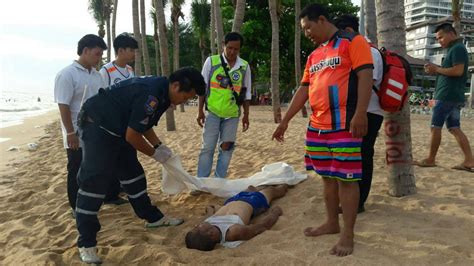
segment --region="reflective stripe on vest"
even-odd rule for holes
[[[239,117],[239,106],[236,104],[230,84],[226,81],[227,77],[221,63],[220,55],[211,56],[211,68],[208,79],[208,84],[207,107],[209,111],[222,118]],[[235,90],[239,95],[245,78],[245,74],[248,66],[247,62],[241,59],[243,63],[238,69],[228,72]]]

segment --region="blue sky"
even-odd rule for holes
[[[92,33],[97,34],[97,26],[87,9],[88,0],[35,0],[17,1],[2,1],[2,7],[0,11],[0,91],[6,90],[37,91],[53,91],[54,81],[56,73],[77,58],[76,51],[78,40],[86,34]],[[117,34],[124,32],[132,32],[132,9],[130,0],[120,0],[118,7],[118,17],[116,30]],[[147,33],[152,34],[151,20],[147,20]],[[360,0],[353,0],[353,4],[360,5]],[[147,0],[147,15],[150,7]],[[185,20],[189,16],[185,9]],[[186,0],[188,5],[191,0]]]

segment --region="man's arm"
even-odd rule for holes
[[[279,125],[273,134],[272,139],[275,139],[280,142],[284,141],[284,134],[288,126],[289,121],[302,109],[309,97],[308,86],[300,86],[294,96],[287,111],[283,117]]]
[[[282,215],[282,211],[280,207],[274,207],[270,209],[269,214],[264,217],[259,223],[248,225],[234,225],[230,227],[228,232],[226,236],[226,241],[231,241],[248,240],[261,233],[272,228],[273,225],[277,222],[278,218]]]
[[[244,112],[242,120],[243,130],[243,132],[247,131],[249,127],[249,112],[250,100],[245,100],[243,104],[243,112]]]
[[[350,130],[354,138],[361,138],[366,135],[368,123],[367,118],[367,110],[370,99],[373,82],[373,76],[372,69],[367,68],[361,70],[357,72],[358,80],[358,96],[356,109],[353,117],[350,124]]]
[[[204,111],[205,99],[206,96],[199,96],[198,107],[198,115],[196,119],[199,126],[203,127],[205,120],[205,115]],[[205,62],[202,69],[201,74],[203,77],[206,84],[206,91],[208,87],[209,86],[208,81],[209,83],[209,77],[212,65],[211,62],[211,57],[208,57]]]
[[[149,156],[153,156],[154,152],[155,154],[155,149],[151,146],[147,142],[144,137],[144,135],[130,127],[128,127],[126,131],[126,141],[132,145],[135,149]]]
[[[61,118],[61,120],[66,130],[68,147],[71,149],[76,150],[79,148],[79,140],[75,132],[72,121],[70,109],[69,105],[63,104],[58,104]]]
[[[448,68],[443,68],[443,67],[432,64],[426,64],[425,67],[426,72],[430,74],[438,74],[450,77],[459,77],[463,76],[464,72],[464,64],[458,64],[452,67]]]
[[[150,129],[145,132],[144,132],[143,136],[147,139],[149,143],[153,146],[160,144],[161,144],[161,142],[160,140],[153,129],[154,128],[150,128]]]

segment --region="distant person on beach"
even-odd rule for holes
[[[105,81],[107,86],[112,86],[112,85],[135,76],[132,67],[128,64],[132,64],[135,60],[135,52],[138,48],[138,44],[136,40],[131,36],[125,33],[119,35],[114,39],[113,43],[114,51],[116,56],[115,60],[108,63],[101,67],[100,72]]]
[[[125,80],[115,85],[110,89],[101,89],[98,95],[94,96],[84,103],[79,119],[81,140],[83,144],[84,156],[78,175],[79,185],[79,190],[77,198],[76,217],[77,228],[79,232],[78,245],[81,260],[88,263],[100,263],[101,259],[97,255],[97,243],[96,236],[101,227],[97,215],[112,181],[113,183],[118,174],[121,184],[128,197],[131,205],[138,217],[147,221],[146,228],[152,228],[166,226],[175,226],[181,224],[184,220],[165,216],[157,207],[152,205],[147,192],[147,182],[143,168],[137,158],[137,150],[161,163],[166,162],[172,155],[172,151],[158,138],[153,128],[171,104],[178,105],[198,95],[205,95],[205,83],[199,71],[190,67],[177,70],[168,77],[137,77]]]
[[[365,211],[365,203],[368,197],[370,191],[373,173],[373,168],[374,146],[380,129],[384,119],[383,112],[379,103],[379,98],[373,88],[372,90],[367,112],[367,117],[368,125],[367,134],[363,137],[361,149],[362,163],[362,172],[363,178],[358,182],[359,184],[360,196],[358,208],[358,213],[361,213]],[[373,86],[378,90],[382,81],[383,71],[383,60],[380,52],[377,48],[370,46],[374,66],[373,73]],[[357,17],[352,15],[342,15],[335,20],[335,24],[337,28],[344,30],[350,33],[358,33],[359,25],[359,21]]]
[[[214,159],[214,154],[217,146],[218,153],[217,160],[214,172],[214,177],[226,178],[228,169],[235,147],[236,137],[241,109],[241,105],[243,105],[242,128],[245,133],[249,126],[249,109],[251,97],[251,72],[248,62],[239,57],[240,50],[243,44],[243,37],[238,33],[232,32],[225,35],[223,46],[223,53],[219,55],[214,55],[207,58],[202,69],[202,74],[207,85],[207,91],[206,95],[199,98],[197,122],[203,128],[202,139],[202,145],[198,160],[197,177],[210,177]],[[207,116],[204,111],[204,106],[206,107]]]
[[[306,134],[306,146],[305,161],[307,170],[313,170],[323,178],[324,188],[324,196],[327,212],[327,221],[318,227],[309,227],[304,230],[305,236],[318,236],[326,234],[335,234],[340,232],[338,215],[340,203],[343,213],[344,227],[339,240],[331,250],[331,254],[341,256],[352,254],[354,246],[354,227],[357,215],[359,199],[359,192],[358,181],[363,179],[362,172],[361,151],[362,139],[367,133],[367,109],[371,94],[373,82],[373,63],[370,47],[364,37],[358,34],[341,31],[331,22],[325,7],[319,4],[312,4],[305,7],[299,16],[302,29],[306,37],[312,41],[315,45],[320,44],[308,57],[301,84],[294,96],[285,115],[273,134],[272,138],[280,142],[284,141],[284,134],[288,127],[289,122],[308,100],[313,110]]]
[[[451,24],[447,23],[438,26],[435,30],[436,37],[442,48],[447,48],[447,53],[443,61],[441,67],[431,63],[425,64],[425,72],[429,74],[437,76],[434,96],[435,102],[431,122],[431,137],[429,153],[428,157],[420,161],[414,161],[414,164],[423,167],[432,167],[436,166],[436,157],[441,141],[443,124],[444,126],[445,122],[449,132],[454,136],[464,155],[464,161],[461,163],[452,167],[453,169],[474,172],[474,158],[470,146],[469,140],[460,128],[460,111],[465,102],[464,94],[465,86],[467,80],[469,59],[467,51],[462,38],[458,37],[456,31]]]
[[[82,159],[82,149],[77,134],[77,119],[79,111],[83,102],[97,93],[99,88],[104,86],[102,78],[95,67],[101,62],[103,51],[107,49],[107,46],[102,38],[92,34],[88,34],[81,38],[78,43],[77,52],[79,58],[58,73],[55,80],[54,95],[55,102],[58,103],[61,119],[61,124],[63,139],[63,144],[66,151],[68,160],[67,167],[67,190],[69,203],[74,215],[78,188],[77,175]]]
[[[223,207],[217,210],[215,213],[186,234],[185,241],[187,248],[196,249],[203,251],[212,251],[218,243],[226,247],[233,248],[261,233],[271,228],[282,214],[281,207],[275,207],[271,208],[266,216],[257,223],[250,224],[251,219],[260,214],[268,210],[272,201],[285,195],[287,191],[288,185],[279,185],[275,186],[250,187],[246,190],[226,200]]]
[[[113,42],[114,51],[116,56],[115,60],[108,63],[101,67],[99,72],[103,78],[107,87],[109,87],[121,81],[134,77],[133,68],[129,64],[133,63],[135,59],[135,52],[138,47],[137,41],[132,37],[125,33],[116,37]],[[128,202],[119,196],[121,189],[120,183],[118,177],[114,181],[110,183],[110,187],[107,195],[106,202],[112,202],[118,205]]]

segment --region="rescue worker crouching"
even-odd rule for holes
[[[149,156],[162,163],[168,160],[172,156],[172,151],[162,143],[155,133],[153,128],[171,104],[178,105],[197,95],[204,95],[206,85],[199,71],[188,66],[172,73],[168,79],[164,77],[147,77],[133,78],[112,86],[110,90],[104,90],[84,103],[81,113],[81,119],[80,135],[83,146],[83,159],[78,176],[79,188],[76,207],[76,221],[79,234],[78,243],[80,259],[87,263],[101,263],[101,259],[97,255],[97,246],[96,236],[101,227],[97,215],[105,197],[109,183],[113,181],[114,173],[120,173],[119,179],[137,216],[147,221],[146,227],[174,226],[183,223],[183,220],[165,216],[157,207],[152,205],[147,192],[147,184],[144,171],[137,157],[137,150]]]

